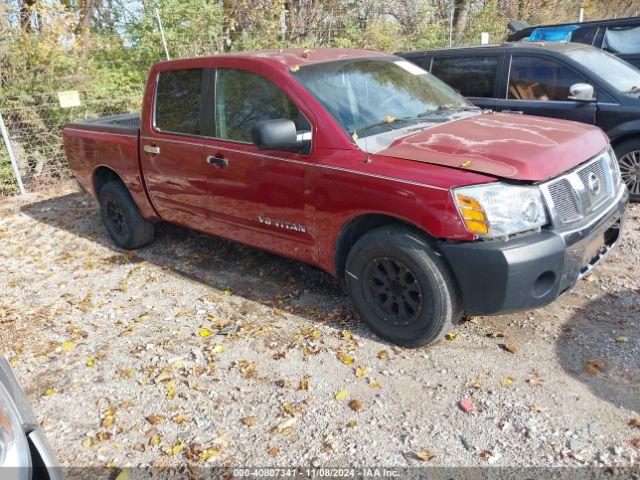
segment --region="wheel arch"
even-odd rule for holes
[[[124,182],[120,175],[113,169],[104,165],[102,165],[94,170],[92,177],[92,182],[96,198],[99,198],[100,190],[108,183],[112,181],[118,181],[124,184]]]
[[[396,224],[400,226],[408,227],[415,231],[426,239],[431,241],[432,237],[427,232],[414,224],[402,218],[391,215],[379,213],[368,213],[359,215],[347,221],[342,227],[336,239],[333,252],[334,254],[334,265],[336,277],[340,279],[344,278],[347,257],[350,251],[358,240],[371,231],[380,227],[392,225]]]

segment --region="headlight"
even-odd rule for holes
[[[607,159],[612,177],[613,182],[614,192],[618,190],[622,182],[620,169],[618,162],[617,157],[612,147],[609,145],[606,152]]]
[[[0,384],[0,469],[3,470],[2,475],[3,479],[25,479],[29,478],[30,462],[29,447],[19,419],[12,401],[2,384]]]
[[[509,185],[499,182],[452,189],[453,196],[462,220],[469,231],[485,238],[491,238],[504,237],[521,232],[540,228],[548,223],[547,215],[541,192],[537,187]]]

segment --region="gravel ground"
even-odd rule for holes
[[[338,284],[320,270],[249,248],[167,225],[159,226],[154,244],[134,253],[123,252],[112,244],[102,228],[96,203],[87,196],[68,188],[22,199],[2,199],[0,206],[0,350],[10,361],[28,395],[61,464],[68,466],[300,465],[455,466],[638,466],[640,462],[640,431],[632,420],[640,416],[640,207],[631,206],[626,230],[616,250],[572,291],[545,309],[495,317],[469,317],[450,338],[428,348],[405,351],[380,340],[359,323]],[[468,399],[473,410],[465,414],[458,402]]]

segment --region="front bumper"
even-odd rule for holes
[[[472,315],[489,315],[542,307],[552,302],[582,278],[609,252],[616,242],[622,229],[629,196],[626,188],[622,188],[613,205],[602,215],[588,225],[568,232],[556,232],[549,230],[504,241],[473,242],[456,244],[443,242],[438,243],[439,250],[449,263],[457,279],[462,295],[466,313]]]

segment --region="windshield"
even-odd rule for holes
[[[566,55],[582,65],[599,76],[621,93],[636,96],[640,93],[640,70],[612,55],[595,49],[577,49],[567,51]]]
[[[316,97],[343,128],[351,134],[362,137],[376,134],[420,121],[429,116],[442,115],[451,110],[458,109],[476,109],[454,90],[416,65],[397,57],[390,56],[383,58],[350,60],[322,63],[300,67],[297,71],[291,70],[300,83]]]

